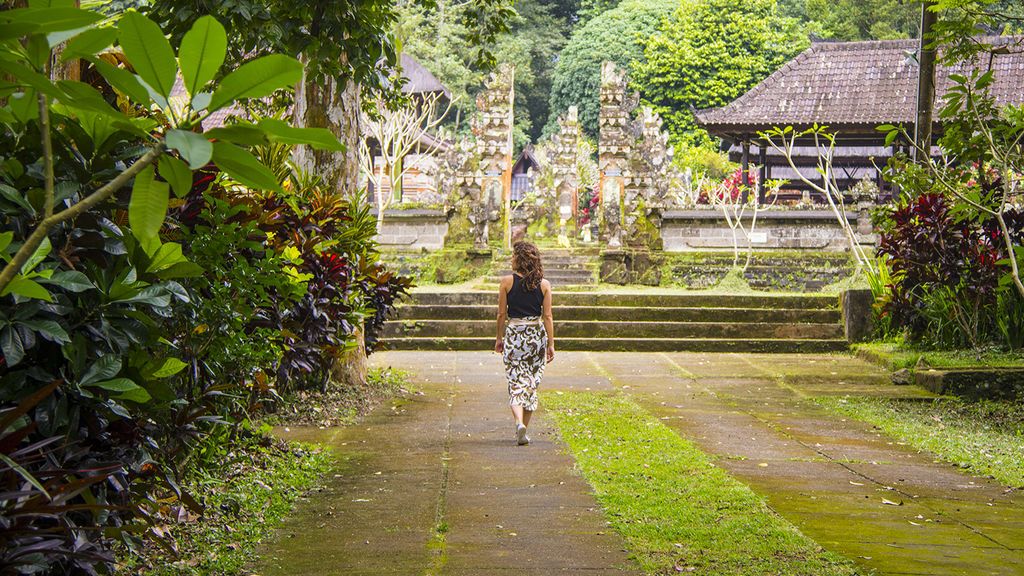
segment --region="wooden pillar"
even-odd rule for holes
[[[741,181],[744,187],[742,194],[742,199],[745,204],[748,199],[750,182],[749,177],[749,163],[750,143],[749,139],[744,138],[741,145],[742,149],[742,158],[741,162],[742,168]]]
[[[758,204],[763,205],[765,201],[765,182],[768,176],[767,167],[767,152],[766,147],[763,142],[758,142],[759,154],[759,166],[758,195]]]

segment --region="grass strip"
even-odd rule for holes
[[[902,344],[889,342],[856,343],[853,347],[859,356],[882,365],[891,370],[915,369],[919,363],[927,367],[942,369],[961,368],[1024,367],[1024,355],[1020,352],[1009,352],[994,350],[975,351],[971,350],[923,350]]]
[[[836,413],[866,422],[920,450],[930,451],[943,460],[968,469],[977,474],[991,477],[1008,486],[1024,487],[1024,404],[1017,402],[1001,402],[991,401],[975,402],[952,398],[941,398],[929,401],[903,399],[848,397],[821,397],[813,401]]]
[[[245,573],[245,566],[254,559],[257,547],[292,509],[295,502],[304,492],[314,487],[318,481],[330,469],[331,457],[327,451],[310,445],[289,444],[264,437],[250,440],[236,446],[224,458],[222,465],[197,473],[182,487],[203,501],[205,511],[202,517],[169,518],[169,533],[173,538],[179,552],[172,555],[156,547],[146,547],[140,555],[132,556],[118,569],[118,574],[157,576],[233,576]]]
[[[594,490],[612,526],[626,539],[635,559],[648,574],[693,573],[723,575],[823,576],[856,574],[851,562],[825,550],[768,507],[762,498],[714,464],[710,458],[624,395],[579,392],[545,394],[545,403],[582,472]]]

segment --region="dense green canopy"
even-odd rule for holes
[[[627,0],[615,8],[601,13],[576,30],[560,55],[555,69],[550,104],[550,114],[545,132],[550,133],[555,129],[558,115],[572,105],[579,106],[579,116],[582,128],[589,136],[596,136],[598,131],[598,102],[601,62],[609,59],[630,70],[644,58],[644,43],[673,12],[679,5],[678,0]]]
[[[678,143],[700,144],[706,141],[707,135],[695,125],[692,110],[724,105],[744,93],[806,47],[808,43],[796,20],[779,14],[775,0],[703,0],[683,3],[660,30],[646,40],[644,60],[633,67],[633,84],[639,89],[644,100],[654,106],[662,116],[674,141]]]

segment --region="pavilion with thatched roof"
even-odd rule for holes
[[[756,161],[760,168],[760,183],[772,178],[785,179],[793,183],[786,188],[797,190],[806,188],[784,157],[769,147],[758,137],[758,133],[777,127],[791,126],[800,130],[824,124],[838,135],[834,163],[840,189],[845,190],[864,178],[875,180],[882,187],[880,170],[896,150],[895,146],[885,146],[884,135],[875,128],[883,124],[913,125],[916,115],[919,40],[904,40],[853,42],[817,42],[742,96],[722,107],[697,111],[696,117],[699,124],[730,147],[730,158],[747,166],[752,160],[751,147],[755,148]],[[996,78],[990,90],[999,105],[1024,104],[1024,36],[985,37],[987,43],[1007,48],[984,58],[975,65],[981,69],[993,68]],[[936,120],[943,102],[941,97],[953,83],[950,75],[970,72],[968,63],[950,67],[939,65],[936,71]],[[816,179],[817,151],[812,144],[802,148],[797,145],[795,163],[798,169],[811,180]],[[941,135],[942,125],[936,122],[933,133]]]

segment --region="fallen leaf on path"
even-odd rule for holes
[[[882,503],[885,505],[900,506],[904,505],[903,504],[902,500],[898,502],[891,501],[887,499],[882,499]]]

